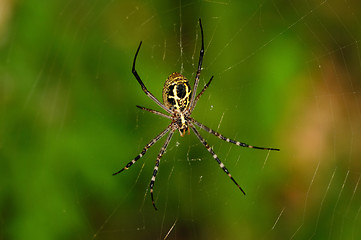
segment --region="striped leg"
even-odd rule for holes
[[[209,86],[212,81],[214,76],[213,75],[207,84],[206,84],[202,90],[197,96],[195,99],[194,104],[195,107],[199,99],[205,91]]]
[[[166,140],[157,157],[153,173],[150,184],[150,191],[152,203],[156,211],[157,209],[155,205],[153,194],[153,190],[155,181],[159,166],[160,160],[164,153],[167,148],[168,145],[173,135],[174,131],[175,130],[171,130]]]
[[[117,172],[113,174],[113,176],[118,174],[125,170],[126,170],[130,167],[139,159],[146,154],[147,150],[154,144],[159,140],[170,130],[171,126],[170,124],[169,126],[156,137],[149,142],[143,149],[141,153],[138,155],[123,168]]]
[[[225,166],[220,160],[216,154],[215,154],[213,150],[208,144],[203,137],[202,137],[194,126],[191,126],[192,129],[197,137],[200,141],[205,147],[212,155],[215,160],[216,160],[220,167],[229,177],[237,186],[242,192],[245,196],[245,192],[244,191],[234,179],[231,175],[227,168]]]
[[[157,115],[167,118],[171,119],[171,116],[165,114],[155,110],[147,108],[137,105],[135,106],[141,109]]]
[[[233,140],[224,136],[221,134],[215,131],[200,123],[193,119],[194,124],[195,124],[204,130],[216,136],[222,140],[235,144],[238,146],[240,146],[250,148],[265,150],[271,150],[280,151],[280,149],[264,147],[260,147],[248,145],[248,144]]]

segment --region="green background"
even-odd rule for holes
[[[22,1],[2,0],[0,4],[0,123],[0,239],[165,239],[259,239],[358,239],[361,235],[361,198],[359,185],[361,173],[361,112],[360,69],[361,9],[357,1],[107,1]],[[148,188],[156,157],[165,139],[156,144],[130,169],[115,177],[111,176],[137,155],[146,144],[168,125],[170,121],[135,108],[135,104],[160,110],[142,91],[131,72],[132,61],[139,42],[144,41],[137,62],[137,70],[149,90],[160,99],[164,81],[173,71],[181,72],[193,83],[199,55],[200,41],[198,18],[202,18],[206,49],[200,83],[201,88],[213,74],[214,80],[199,102],[193,115],[195,119],[231,138],[258,146],[281,148],[280,153],[240,148],[199,130],[248,195],[243,196],[193,134],[181,137],[176,132],[162,160],[154,189],[158,212],[152,207]]]

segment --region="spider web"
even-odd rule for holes
[[[39,4],[32,1],[5,1],[0,2],[0,123],[0,177],[0,239],[75,239],[306,239],[359,239],[361,235],[360,159],[361,129],[360,71],[361,9],[357,1],[250,1],[246,3],[232,0],[226,1],[55,1]],[[110,176],[137,155],[146,144],[169,124],[169,120],[137,109],[135,104],[160,110],[141,90],[130,70],[139,41],[144,41],[137,60],[137,70],[148,89],[160,100],[163,83],[170,73],[177,71],[187,76],[192,86],[197,66],[201,39],[198,18],[202,19],[205,38],[205,53],[199,89],[214,75],[214,80],[197,104],[193,117],[198,121],[230,138],[256,146],[281,148],[280,152],[246,149],[223,141],[201,130],[200,132],[245,191],[245,197],[224,173],[193,133],[182,138],[176,132],[161,161],[154,189],[157,212],[151,205],[149,186],[156,157],[165,139],[160,140],[133,166],[115,177]]]

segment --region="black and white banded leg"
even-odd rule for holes
[[[212,155],[215,160],[216,160],[220,167],[228,176],[236,185],[242,192],[245,196],[245,192],[244,191],[231,175],[229,171],[228,170],[215,153],[212,148],[213,147],[210,147],[203,137],[202,137],[194,126],[191,126],[192,129],[195,134],[200,141],[205,147]]]
[[[200,123],[193,119],[192,119],[194,124],[195,124],[201,128],[202,129],[225,141],[228,142],[235,144],[235,145],[249,148],[265,150],[271,150],[280,151],[280,149],[274,148],[264,147],[260,147],[249,145],[248,144],[233,140],[224,136],[221,134]]]
[[[157,136],[153,139],[143,148],[142,152],[138,155],[123,168],[117,172],[113,174],[113,176],[118,174],[125,170],[126,170],[132,166],[137,160],[144,156],[149,148],[159,140],[171,129],[171,125],[168,126],[168,127]]]
[[[171,116],[165,114],[155,110],[144,107],[137,105],[135,106],[143,110],[147,111],[156,115],[158,115],[166,118],[171,119]]]
[[[150,191],[152,203],[156,211],[157,209],[155,205],[153,194],[153,190],[155,181],[159,166],[160,160],[164,153],[167,148],[168,145],[173,135],[174,131],[175,130],[171,130],[166,140],[157,157],[153,173],[150,184]]]

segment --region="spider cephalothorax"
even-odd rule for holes
[[[279,151],[279,149],[273,148],[266,148],[253,146],[237,141],[230,139],[200,123],[193,119],[191,115],[197,102],[202,95],[211,83],[213,76],[203,88],[200,93],[196,96],[200,73],[202,68],[202,64],[204,52],[204,45],[202,24],[199,18],[199,22],[201,33],[201,47],[196,76],[192,93],[188,80],[182,75],[178,73],[172,73],[167,79],[163,88],[163,104],[150,92],[147,89],[135,69],[135,64],[142,43],[141,41],[135,55],[133,62],[132,72],[145,94],[168,113],[168,115],[158,111],[139,106],[136,106],[141,109],[166,118],[170,119],[171,122],[166,129],[149,142],[137,156],[124,167],[112,175],[115,175],[127,169],[135,163],[139,159],[146,154],[147,150],[154,144],[169,132],[169,134],[157,157],[150,184],[150,191],[153,207],[157,209],[154,202],[153,191],[155,180],[158,171],[160,160],[164,153],[175,131],[178,129],[182,137],[186,131],[190,132],[190,128],[199,140],[210,153],[222,169],[244,194],[246,193],[233,178],[228,170],[202,136],[195,127],[195,125],[204,130],[214,135],[222,140],[244,147],[266,150],[274,150]]]
[[[181,136],[182,136],[182,138],[187,130],[189,135],[190,133],[190,127],[192,123],[188,110],[187,109],[183,111],[175,110],[174,109],[174,113],[171,118],[172,120],[172,122],[176,123],[173,125],[174,130],[176,130],[178,129]]]

